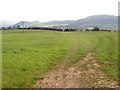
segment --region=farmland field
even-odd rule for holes
[[[1,50],[0,55],[0,88],[2,88],[2,43],[0,43],[0,52]],[[0,42],[2,42],[2,31],[0,31]]]
[[[40,79],[47,73],[55,69],[56,65],[60,64],[64,61],[66,56],[70,56],[71,63],[70,63],[65,67],[70,67],[71,65],[76,63],[84,57],[89,53],[92,53],[95,58],[97,59],[100,66],[97,70],[105,73],[111,80],[116,80],[117,82],[118,68],[118,33],[116,32],[67,32],[51,31],[45,30],[47,31],[40,30],[36,31],[32,30],[26,30],[23,34],[21,30],[16,30],[12,31],[12,30],[7,31],[7,30],[2,32],[2,73],[3,75],[2,80],[2,84],[3,88],[8,88],[12,87],[16,88],[23,87],[30,87],[35,84],[36,81]],[[73,52],[71,56],[70,55],[71,52]]]

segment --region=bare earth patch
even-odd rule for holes
[[[89,88],[96,87],[94,88],[100,87],[113,88],[117,87],[117,81],[114,81],[108,78],[104,73],[97,70],[97,68],[101,67],[98,61],[94,58],[92,53],[88,53],[84,58],[80,60],[75,64],[74,64],[67,68],[65,68],[68,63],[69,65],[70,57],[66,57],[63,63],[62,63],[54,70],[48,73],[44,76],[42,80],[40,80],[36,81],[35,85],[32,86],[35,88],[42,88],[40,87],[45,88]],[[73,54],[75,53],[76,49],[73,49],[74,53]],[[71,55],[72,57],[72,54]]]

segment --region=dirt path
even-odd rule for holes
[[[75,45],[72,50],[70,54],[64,58],[63,62],[59,65],[58,64],[57,68],[50,72],[45,75],[42,80],[40,80],[36,81],[35,85],[32,86],[35,88],[42,88],[40,87],[45,88],[89,88],[96,87],[94,88],[101,87],[112,88],[117,87],[117,81],[110,80],[104,73],[97,70],[100,66],[100,65],[97,60],[92,56],[94,56],[93,53],[88,53],[85,57],[80,60],[75,64],[71,64],[71,59],[77,51],[77,46],[78,44],[76,40],[78,39],[75,39],[74,41],[74,45]],[[70,67],[67,67],[68,66]]]

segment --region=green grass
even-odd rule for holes
[[[24,87],[29,87],[34,84],[34,82],[38,79],[42,78],[42,75],[51,70],[59,63],[61,62],[66,55],[70,53],[71,50],[74,46],[74,39],[78,40],[77,41],[76,48],[77,46],[77,53],[71,58],[72,62],[76,62],[79,60],[88,53],[91,52],[95,53],[95,56],[99,61],[102,67],[99,69],[106,73],[109,77],[115,79],[117,78],[118,52],[117,53],[118,47],[118,37],[117,32],[68,32],[48,31],[25,31],[25,33],[15,30],[17,31],[3,31],[3,42],[2,40],[3,48],[2,52],[3,54],[3,62],[2,66],[3,70],[2,69],[3,77],[2,84],[4,88],[9,87],[15,88]],[[111,64],[107,64],[103,61],[107,61]]]
[[[0,52],[1,50],[0,55],[0,90],[2,87],[2,31],[0,29]]]

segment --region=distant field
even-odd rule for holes
[[[73,63],[74,63],[79,60],[84,56],[86,56],[89,52],[94,53],[95,53],[94,56],[98,59],[101,66],[98,70],[100,70],[104,72],[112,79],[117,79],[118,71],[117,73],[118,65],[118,33],[116,32],[68,32],[48,31],[32,31],[34,30],[22,32],[23,31],[19,31],[15,30],[17,31],[3,31],[2,37],[3,39],[2,43],[3,47],[2,53],[3,58],[2,63],[3,80],[2,86],[3,84],[3,88],[17,87],[30,87],[34,84],[37,79],[39,79],[38,77],[43,75],[50,70],[54,69],[55,66],[61,62],[66,55],[70,53],[71,50],[74,45],[74,40],[77,40],[77,51],[73,58],[72,56]]]

